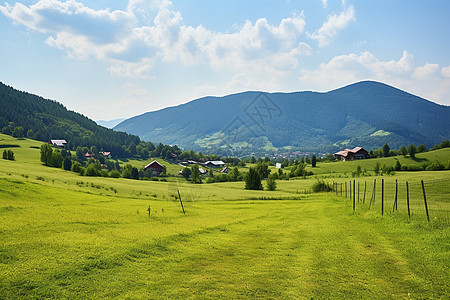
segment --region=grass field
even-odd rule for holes
[[[242,182],[193,185],[183,180],[164,182],[140,181],[121,179],[82,177],[70,172],[42,166],[39,161],[38,142],[0,135],[0,144],[16,144],[21,146],[13,149],[17,161],[0,160],[0,298],[80,298],[206,298],[319,299],[323,298],[404,299],[448,299],[450,295],[450,245],[448,217],[450,171],[420,172],[397,172],[394,176],[347,178],[346,163],[335,163],[334,172],[319,174],[328,182],[348,183],[352,180],[360,181],[360,199],[364,180],[372,193],[373,179],[385,180],[386,213],[381,217],[381,186],[377,186],[375,204],[368,208],[369,191],[363,204],[361,198],[353,214],[351,199],[332,193],[304,194],[316,182],[316,178],[279,181],[277,191],[244,191]],[[412,218],[408,219],[405,203],[405,188],[399,189],[398,212],[391,212],[396,178],[403,186],[407,180],[411,185]],[[424,180],[429,199],[431,222],[427,222],[421,197],[420,180]],[[186,214],[182,213],[176,190],[181,192]]]

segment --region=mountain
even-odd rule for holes
[[[213,151],[223,154],[232,151],[239,154],[277,150],[297,150],[315,152],[332,152],[342,148],[360,146],[369,149],[379,148],[386,142],[393,148],[398,148],[402,145],[423,144],[430,146],[450,137],[450,107],[437,104],[382,83],[370,81],[364,81],[324,93],[310,92],[276,93],[246,92],[220,97],[204,97],[181,105],[143,114],[126,120],[117,125],[114,129],[137,135],[142,139],[169,144],[176,144],[185,148],[202,151]]]
[[[104,127],[109,128],[111,128],[110,129],[114,127],[126,119],[124,118],[118,118],[120,119],[115,119],[107,121],[108,120],[100,120],[96,121],[97,124]]]
[[[95,146],[99,150],[111,151],[115,156],[122,157],[126,157],[127,153],[121,145],[129,145],[130,143],[139,144],[140,140],[138,136],[112,130],[98,125],[92,120],[78,113],[68,110],[61,104],[55,101],[46,99],[35,95],[17,90],[0,82],[0,124],[1,132],[7,134],[12,134],[18,136],[26,136],[38,140],[47,142],[51,139],[64,139],[68,142],[68,146],[71,150],[78,146],[85,147]],[[23,129],[14,131],[15,129],[20,127]]]

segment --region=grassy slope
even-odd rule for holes
[[[81,177],[66,171],[43,167],[39,162],[39,150],[30,148],[40,143],[32,141],[18,141],[10,137],[0,136],[0,143],[20,144],[22,148],[13,148],[17,161],[0,160],[0,293],[4,297],[96,298],[109,297],[154,298],[158,297],[179,298],[193,297],[208,298],[409,298],[446,298],[449,294],[449,225],[433,221],[429,226],[423,217],[408,221],[405,214],[388,213],[381,218],[378,198],[374,209],[369,211],[367,203],[358,205],[356,215],[351,214],[351,201],[331,194],[299,195],[296,190],[310,187],[316,179],[279,181],[277,192],[242,190],[243,182],[202,185],[191,185],[184,182],[147,182],[131,180]],[[450,179],[450,172],[430,172],[397,173],[395,179],[413,181],[423,179],[438,183]],[[446,212],[449,208],[447,184],[436,194]],[[187,213],[183,215],[175,196],[177,188],[181,190]],[[286,199],[282,201],[253,200],[260,197]],[[148,217],[146,210],[150,204],[152,216]],[[350,178],[333,178],[345,183]],[[395,177],[386,177],[386,182],[392,183]],[[375,177],[359,179],[372,181]]]
[[[389,167],[395,165],[397,160],[399,161],[401,165],[421,165],[429,163],[439,162],[445,164],[450,160],[450,147],[438,150],[417,154],[415,159],[408,157],[399,156],[383,158],[344,162],[340,161],[335,162],[318,164],[316,168],[309,167],[308,169],[316,174],[343,173],[345,172],[349,174],[356,171],[357,166],[360,165],[363,171],[364,169],[373,173],[377,161],[381,166],[385,165]]]

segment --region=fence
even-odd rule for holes
[[[401,181],[394,178],[377,178],[372,180],[368,179],[362,180],[355,179],[336,182],[332,182],[332,192],[351,201],[353,210],[368,210],[379,211],[381,215],[392,213],[397,214],[403,214],[411,219],[422,219],[449,226],[450,198],[450,178],[423,181]]]

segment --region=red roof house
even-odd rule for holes
[[[153,161],[144,167],[144,170],[151,170],[153,174],[158,175],[164,171],[164,166],[160,164],[160,163],[155,160]]]
[[[368,158],[368,152],[361,147],[356,147],[352,149],[346,149],[335,153],[335,158],[344,161],[355,160],[360,159],[364,159]]]

